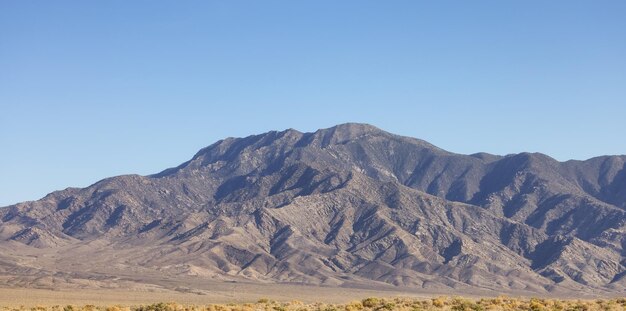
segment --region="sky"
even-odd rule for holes
[[[308,132],[346,122],[368,123],[397,134],[421,138],[452,152],[469,154],[481,151],[502,155],[526,151],[544,153],[559,160],[584,159],[606,154],[626,154],[626,1],[439,1],[236,1],[20,1],[0,0],[0,206],[41,198],[48,193],[68,187],[85,187],[105,177],[123,174],[151,174],[187,161],[201,148],[225,137],[240,137],[290,128]]]

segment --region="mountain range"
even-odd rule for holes
[[[150,176],[128,175],[107,178],[85,188],[71,188],[51,193],[41,199],[0,208],[0,285],[11,287],[74,288],[181,288],[191,290],[201,281],[287,283],[330,286],[395,288],[447,292],[483,291],[540,294],[566,294],[585,293],[604,295],[626,292],[626,156],[602,156],[583,161],[560,162],[540,153],[524,153],[501,156],[484,153],[465,155],[445,151],[422,140],[391,134],[370,125],[348,123],[306,134],[292,129],[240,138],[227,138],[202,149],[187,162]]]

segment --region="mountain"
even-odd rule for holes
[[[205,148],[181,165],[150,176],[128,175],[105,179],[83,189],[71,188],[49,194],[43,199],[0,208],[0,279],[5,286],[54,287],[142,287],[193,288],[204,280],[238,282],[290,283],[379,288],[395,287],[416,290],[468,292],[477,291],[529,293],[588,293],[602,295],[626,291],[626,156],[603,156],[584,161],[559,162],[541,153],[524,153],[505,156],[486,154],[462,155],[448,152],[421,140],[395,135],[366,124],[344,124],[306,134],[292,129],[241,138],[227,138]]]

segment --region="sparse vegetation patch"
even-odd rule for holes
[[[1,311],[392,311],[396,310],[401,311],[514,311],[518,310],[523,311],[626,311],[626,298],[589,300],[567,300],[534,298],[528,299],[520,299],[507,297],[487,298],[475,300],[456,297],[452,298],[443,296],[431,299],[385,298],[372,297],[344,304],[304,303],[299,301],[283,302],[274,301],[269,299],[260,299],[255,303],[231,304],[187,305],[172,302],[166,303],[162,302],[147,305],[131,306],[114,305],[110,306],[96,306],[92,305],[76,306],[72,305],[60,306],[38,306],[30,308],[22,307],[0,307]]]

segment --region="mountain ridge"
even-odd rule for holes
[[[114,286],[121,275],[132,276],[134,284],[189,283],[189,278],[267,282],[289,282],[335,286],[390,285],[410,288],[466,291],[479,290],[532,293],[570,293],[582,291],[602,295],[626,290],[626,156],[603,156],[581,161],[560,162],[539,152],[501,156],[486,154],[465,155],[448,152],[422,140],[388,133],[371,125],[350,123],[306,133],[291,129],[238,138],[226,138],[198,151],[189,161],[149,176],[125,175],[104,179],[85,188],[71,188],[54,192],[41,199],[0,208],[0,248],[13,249],[13,259],[0,257],[0,276],[9,284],[77,286],[88,279],[90,286]],[[93,260],[91,266],[80,262],[78,257]],[[102,259],[95,259],[93,253],[101,253]]]

